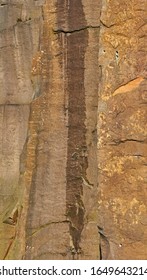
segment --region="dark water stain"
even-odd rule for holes
[[[87,163],[86,150],[87,152],[86,141],[86,129],[85,125],[86,115],[85,92],[84,83],[84,62],[85,54],[88,42],[88,30],[82,30],[79,32],[74,32],[70,34],[64,34],[60,35],[66,42],[66,46],[65,71],[66,75],[64,78],[66,82],[66,93],[68,101],[67,109],[68,113],[68,136],[67,159],[66,178],[67,182],[66,197],[67,216],[71,223],[70,232],[76,253],[80,250],[79,245],[81,234],[84,224],[84,215],[85,211],[82,199],[83,192],[82,179],[86,175]],[[68,26],[68,30],[78,30],[81,26],[86,26],[86,21],[84,15],[82,3],[79,1],[69,1],[63,12],[63,7],[58,10],[59,28],[64,29],[64,26]]]

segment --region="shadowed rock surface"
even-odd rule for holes
[[[146,63],[147,59],[146,40],[146,0],[118,0],[92,0],[57,0],[0,0],[0,259],[112,259],[147,259],[147,98]]]

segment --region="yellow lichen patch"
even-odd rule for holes
[[[135,112],[134,113],[130,118],[130,123],[134,124],[133,125],[133,130],[134,130],[141,134],[142,135],[146,135],[147,128],[146,117],[146,108],[145,110],[141,109],[140,109]],[[142,125],[140,125],[140,121],[142,120]]]
[[[111,207],[113,214],[113,218],[116,224],[120,222],[120,212],[121,214],[121,219],[127,219],[128,215],[131,220],[131,224],[134,225],[138,224],[140,217],[141,216],[146,212],[146,208],[145,205],[135,198],[135,197],[130,201],[123,199],[120,197],[116,197],[118,198],[114,198],[109,201],[109,206]]]
[[[103,166],[103,171],[108,173],[106,174],[111,177],[112,175],[113,177],[114,173],[120,174],[124,172],[124,166],[126,162],[130,161],[131,164],[133,161],[133,157],[129,156],[125,156],[121,157],[119,156],[115,156],[109,160],[103,164],[105,164],[104,168]]]
[[[31,70],[32,75],[35,75],[40,74],[42,62],[42,57],[43,53],[38,51],[32,61],[32,72]]]
[[[98,118],[99,119],[97,128],[98,130],[98,135],[100,130],[100,138],[99,136],[97,144],[98,148],[102,147],[104,142],[105,141],[107,132],[106,131],[104,128],[106,124],[106,117],[105,113],[101,113],[103,112],[99,113]]]

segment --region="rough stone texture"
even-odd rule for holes
[[[17,229],[21,224],[17,216],[20,216],[22,207],[23,193],[24,191],[20,181],[21,177],[24,172],[24,167],[21,163],[21,156],[25,147],[26,140],[28,136],[28,126],[30,110],[30,104],[36,94],[31,79],[31,67],[33,57],[37,51],[39,43],[41,9],[37,7],[35,9],[28,4],[34,1],[0,1],[0,259],[9,258],[9,253],[12,252],[12,258],[22,258],[22,251],[19,256],[17,251],[18,251],[20,239],[16,242]]]
[[[64,0],[0,0],[0,164],[0,259],[143,259],[147,257],[147,204],[146,175],[147,139],[146,74],[145,69],[146,59],[145,38],[146,28],[146,0],[137,1],[117,0],[76,0],[72,1]]]
[[[36,165],[32,174],[29,199],[29,205],[26,228],[27,237],[25,258],[29,259],[36,258],[48,259],[53,258],[65,259],[82,258],[98,258],[98,242],[97,221],[96,217],[97,213],[97,209],[96,198],[91,204],[88,196],[96,196],[97,188],[96,145],[96,139],[93,139],[92,133],[96,128],[97,106],[98,72],[98,42],[99,26],[93,26],[88,24],[84,15],[84,9],[82,3],[75,1],[79,11],[78,17],[79,23],[77,20],[77,8],[70,3],[62,7],[63,1],[57,1],[55,6],[54,1],[47,2],[43,8],[44,21],[41,42],[41,72],[42,86],[41,91],[43,94],[32,105],[32,112],[34,111],[30,118],[32,122],[36,121],[38,114],[38,105],[41,111],[41,122],[37,134],[34,163]],[[86,56],[92,48],[97,59],[94,77],[90,74],[85,75],[86,61]],[[45,241],[37,249],[35,244],[40,243],[40,229],[44,228]],[[91,253],[88,252],[87,245],[89,241],[88,232],[93,231],[93,241],[91,241]],[[31,154],[32,146],[34,150],[33,137],[32,142],[30,137],[29,149]],[[39,70],[37,64],[33,69],[34,77]],[[93,78],[93,86],[91,94],[89,92],[89,85]],[[90,118],[86,125],[86,105]],[[48,241],[48,236],[55,231],[56,233]],[[91,166],[95,166],[94,170],[90,172]],[[94,212],[94,206],[96,211],[93,215],[90,213]],[[94,189],[89,191],[89,186]],[[87,174],[89,165],[89,176]],[[33,234],[37,230],[38,234]],[[85,205],[84,200],[88,201]],[[88,136],[86,141],[86,132]],[[30,166],[27,171],[30,172]],[[83,239],[80,237],[83,233]],[[30,162],[30,155],[28,159]]]
[[[101,82],[99,92],[98,125],[98,160],[99,204],[99,230],[101,237],[101,250],[103,259],[147,259],[147,225],[146,221],[147,215],[147,115],[147,86],[145,66],[147,56],[145,44],[146,40],[145,34],[147,30],[146,27],[146,1],[118,1],[115,0],[111,1],[103,1],[101,19],[99,62],[101,66]]]

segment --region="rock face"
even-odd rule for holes
[[[147,155],[147,106],[145,61],[146,51],[145,47],[146,19],[146,1],[108,0],[99,1],[81,0],[69,1],[57,0],[0,0],[0,157],[1,161],[0,168],[0,259],[146,259],[147,221],[146,159]]]
[[[145,63],[146,51],[145,47],[146,19],[146,1],[134,1],[103,1],[101,17],[100,50],[99,48],[99,63],[101,67],[101,75],[99,93],[98,120],[98,153],[99,193],[99,224],[101,235],[102,259],[147,259],[147,226],[146,222],[147,214],[147,186],[146,182],[147,168],[147,84],[145,68]]]

